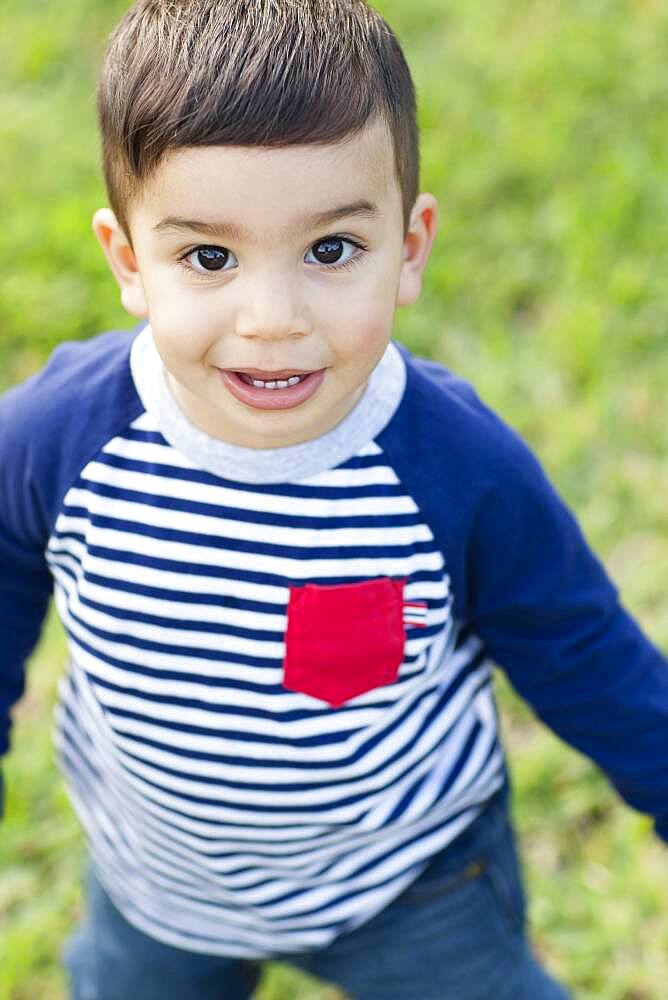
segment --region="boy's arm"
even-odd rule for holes
[[[658,834],[668,841],[668,663],[619,603],[617,592],[585,541],[576,522],[548,482],[536,460],[518,439],[501,458],[509,472],[488,485],[476,514],[469,553],[469,605],[475,630],[485,642],[493,659],[505,669],[514,687],[559,736],[592,758],[603,768],[623,798],[636,809],[653,815]]]
[[[379,440],[431,528],[442,552],[451,578],[455,619],[470,626],[483,640],[491,657],[505,669],[513,685],[557,734],[596,761],[631,805],[654,816],[658,833],[668,841],[668,663],[619,604],[617,591],[586,543],[575,520],[547,480],[534,456],[515,432],[481,401],[471,385],[435,363],[413,358],[403,345],[397,345],[406,361],[407,385],[403,403]]]
[[[111,438],[145,410],[137,394],[131,373],[130,350],[142,324],[130,331],[109,331],[85,341],[61,343],[53,352],[45,367],[30,379],[0,397],[0,758],[9,748],[10,709],[23,692],[25,664],[38,639],[54,583],[44,555],[54,529],[62,500],[82,469]]]
[[[26,551],[10,534],[4,522],[5,510],[0,505],[0,564],[3,568],[0,586],[0,757],[9,749],[10,709],[24,692],[24,669],[26,661],[36,645],[47,610],[52,581],[40,553]]]
[[[48,538],[47,520],[35,488],[36,454],[23,424],[23,390],[15,389],[0,397],[0,757],[9,750],[10,710],[23,693],[25,664],[37,642],[47,610],[52,587],[52,580],[46,564],[44,553]],[[2,804],[2,795],[0,790],[0,811]]]

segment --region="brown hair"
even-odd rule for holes
[[[98,108],[105,180],[112,209],[129,237],[127,206],[170,149],[203,145],[280,146],[334,142],[357,132],[378,115],[387,123],[393,141],[396,175],[402,195],[405,227],[418,192],[419,156],[415,93],[409,69],[397,38],[381,16],[362,0],[136,0],[110,36],[98,87]]]

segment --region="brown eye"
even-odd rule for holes
[[[215,271],[224,267],[229,257],[229,252],[221,248],[209,247],[205,247],[196,251],[197,262],[205,269]]]
[[[193,270],[200,274],[207,272],[220,272],[231,269],[237,262],[233,254],[225,248],[213,246],[200,246],[186,255],[185,259]]]
[[[304,259],[309,264],[319,264],[334,269],[348,266],[361,258],[366,249],[363,245],[349,238],[335,236],[331,236],[320,240],[313,244]]]
[[[331,264],[339,262],[344,252],[344,245],[345,241],[339,238],[327,238],[314,245],[312,249],[313,255],[318,262],[324,264]]]

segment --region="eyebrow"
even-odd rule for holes
[[[157,233],[194,231],[218,238],[230,238],[240,241],[248,237],[248,231],[232,221],[219,221],[211,222],[168,216],[156,224],[153,228]],[[350,217],[364,218],[373,221],[379,217],[379,210],[375,203],[362,199],[352,203],[332,208],[300,220],[300,226],[316,228]]]

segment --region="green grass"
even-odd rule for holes
[[[442,228],[420,305],[399,314],[398,337],[474,381],[484,398],[529,440],[606,563],[628,606],[659,645],[668,648],[668,449],[664,414],[668,388],[668,184],[668,6],[658,0],[386,0],[378,5],[402,35],[419,87],[423,136],[423,185],[441,199]],[[125,4],[112,0],[26,0],[21,6],[0,0],[0,201],[4,207],[0,242],[0,390],[36,371],[57,342],[133,323],[120,309],[114,284],[90,231],[90,216],[105,201],[98,170],[93,98],[94,77],[105,35]],[[625,809],[593,767],[540,726],[499,676],[499,690],[515,788],[515,812],[526,862],[534,940],[545,961],[583,1000],[664,1000],[668,978],[667,860],[646,819]],[[57,951],[80,910],[81,839],[55,767],[50,742],[50,712],[66,649],[60,627],[53,617],[29,668],[29,692],[17,712],[13,752],[5,766],[9,789],[6,819],[0,831],[0,1000],[64,1000]],[[326,1000],[335,994],[283,967],[270,967],[257,1000]]]

